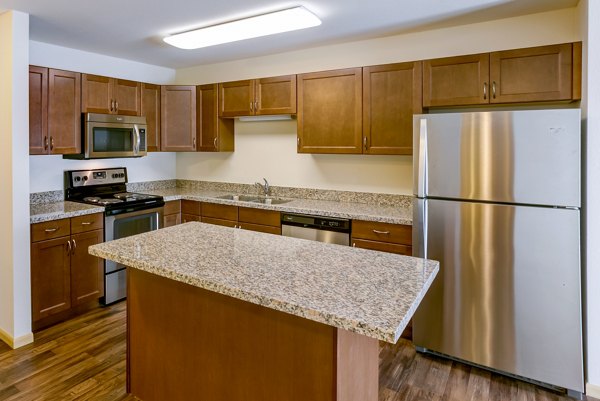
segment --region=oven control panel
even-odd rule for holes
[[[121,168],[102,169],[94,170],[88,170],[68,171],[69,185],[74,188],[76,187],[111,184],[122,184],[127,182],[127,175],[126,168]]]

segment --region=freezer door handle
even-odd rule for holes
[[[424,197],[426,189],[427,183],[427,119],[424,118],[419,120],[419,145],[418,160],[417,173],[418,171],[416,193],[417,197]]]

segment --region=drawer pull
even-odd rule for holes
[[[52,233],[57,231],[59,229],[57,228],[50,228],[43,230],[47,233]]]
[[[374,229],[372,231],[376,234],[381,234],[386,235],[390,234],[390,231],[382,231]]]
[[[81,225],[90,225],[93,223],[91,222],[81,222]]]
[[[356,243],[354,243],[353,242],[352,247],[356,247]]]

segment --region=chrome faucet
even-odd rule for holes
[[[255,186],[258,186],[262,191],[265,197],[269,195],[270,190],[270,186],[266,178],[263,178],[264,182],[264,185],[258,182],[255,183]]]

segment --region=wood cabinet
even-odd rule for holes
[[[353,220],[352,227],[351,242],[353,247],[356,247],[394,253],[411,256],[412,254],[412,226],[359,220]]]
[[[579,100],[581,96],[581,42],[511,50],[423,61],[423,107],[473,105],[504,103]]]
[[[196,86],[161,86],[161,142],[160,146],[162,151],[196,151]]]
[[[141,83],[133,81],[88,74],[82,74],[81,92],[82,94],[82,106],[81,111],[83,112],[137,116],[141,115]]]
[[[36,330],[72,316],[80,307],[94,303],[104,294],[103,265],[102,259],[90,255],[87,251],[88,246],[103,242],[103,214],[91,215],[34,224],[31,227],[31,287],[33,328]]]
[[[238,214],[238,228],[255,231],[273,234],[277,235],[281,235],[281,213],[277,211],[243,207],[239,207]]]
[[[184,223],[194,221],[198,221],[198,222],[202,221],[201,214],[202,216],[202,203],[197,201],[187,200],[181,200],[181,223]]]
[[[233,117],[259,115],[296,114],[296,75],[287,75],[283,76],[221,83],[218,85],[219,91],[219,117]]]
[[[169,201],[165,202],[163,216],[163,227],[168,227],[176,225],[181,223],[181,200],[175,200],[173,201]]]
[[[362,68],[357,68],[302,74],[298,75],[298,126],[297,149],[299,153],[344,153],[353,154],[362,153]]]
[[[209,152],[229,152],[234,151],[234,121],[231,119],[223,119],[218,116],[219,105],[218,96],[219,92],[218,88],[218,84],[208,84],[196,87],[197,105],[197,150]]]
[[[160,127],[161,105],[160,101],[161,97],[160,86],[146,83],[141,83],[141,115],[146,117],[147,128],[146,131],[146,139],[147,151],[152,152],[160,151]]]
[[[237,206],[204,202],[201,208],[202,218],[202,222],[237,227],[238,217],[238,208]]]
[[[29,134],[30,154],[66,154],[79,153],[81,149],[80,81],[82,75],[74,72],[30,66],[29,73],[29,102],[30,106],[29,115],[30,130]]]
[[[413,133],[412,126],[413,114],[422,114],[422,67],[421,62],[410,62],[404,63],[363,67],[363,154],[395,154],[408,155],[412,154],[412,139]]]

